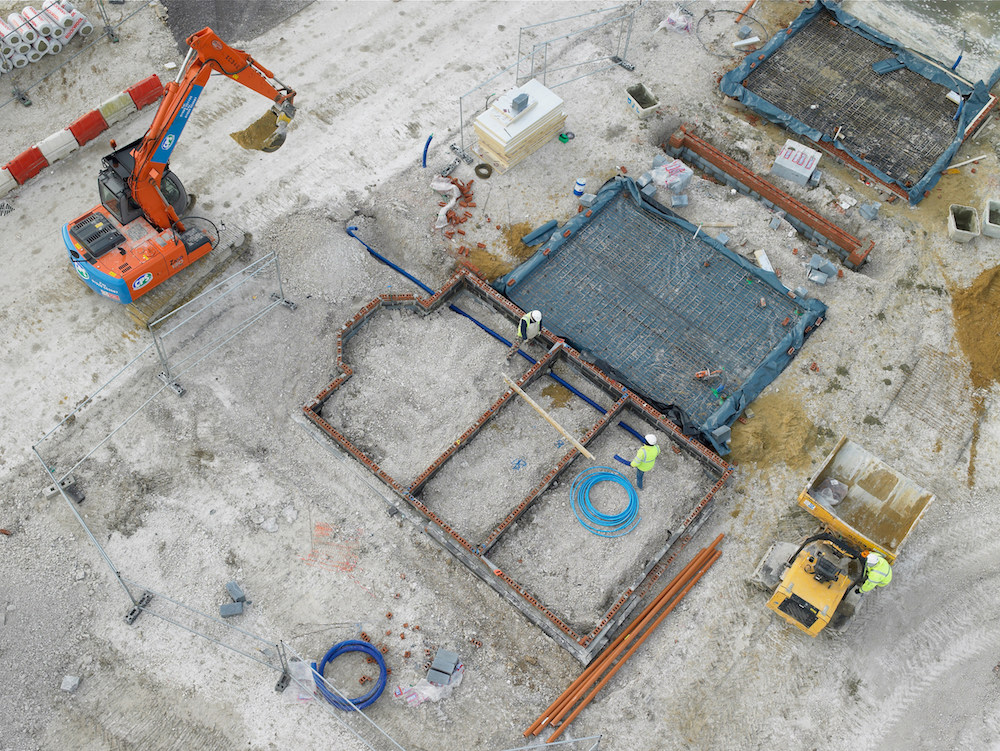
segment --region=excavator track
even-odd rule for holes
[[[122,306],[133,320],[144,328],[161,316],[191,300],[221,278],[225,272],[239,259],[248,259],[251,251],[251,234],[236,225],[228,224],[221,227],[219,240],[211,252],[191,265],[187,270],[168,279],[132,303]]]

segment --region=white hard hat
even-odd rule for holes
[[[542,317],[541,311],[537,310],[533,310],[530,315],[532,319],[536,322],[540,322]]]
[[[644,438],[646,445],[656,445],[657,441],[657,438],[655,434],[647,434]]]
[[[869,566],[874,566],[880,559],[881,561],[881,557],[876,551],[872,551],[868,553],[866,560]]]

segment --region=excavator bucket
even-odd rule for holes
[[[276,151],[284,143],[290,118],[272,107],[265,114],[244,130],[231,133],[231,137],[242,147],[249,150],[260,150],[268,153]]]

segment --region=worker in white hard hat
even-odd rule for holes
[[[892,578],[892,572],[891,567],[886,558],[876,551],[870,551],[867,555],[865,565],[865,580],[856,591],[860,594],[864,594],[878,587],[883,587],[889,584]]]
[[[631,462],[631,466],[636,469],[636,485],[639,490],[643,489],[643,477],[645,473],[652,470],[656,459],[660,450],[657,444],[657,439],[656,435],[651,433],[644,437],[644,445],[638,449],[635,459]]]
[[[529,341],[534,338],[540,333],[541,327],[542,313],[538,310],[533,310],[521,316],[517,329],[516,336],[507,354],[506,359],[509,362],[519,350],[523,343]]]

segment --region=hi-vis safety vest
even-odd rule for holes
[[[866,580],[860,588],[862,592],[868,592],[877,587],[885,586],[890,583],[892,576],[891,567],[887,560],[880,557],[874,566],[869,567],[866,563]]]
[[[532,339],[539,334],[541,325],[539,322],[532,320],[530,311],[520,318],[517,333],[518,337],[527,340]]]
[[[651,446],[645,445],[637,451],[636,458],[631,462],[631,466],[636,468],[641,471],[646,472],[650,471],[653,467],[660,450],[659,446]]]

